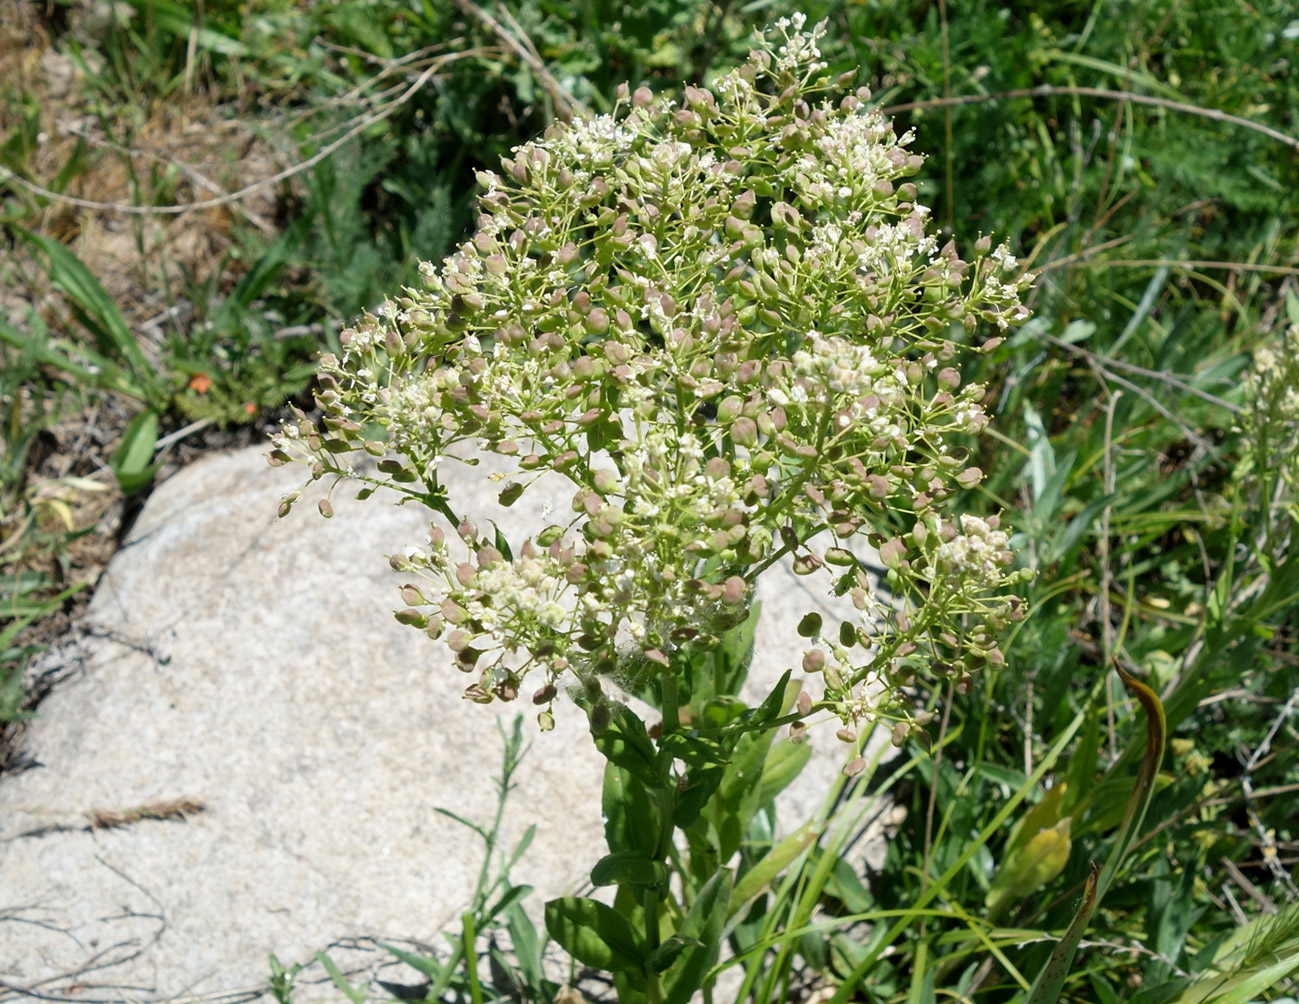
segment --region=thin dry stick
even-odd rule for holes
[[[0,179],[10,181],[36,194],[62,204],[100,211],[110,211],[136,215],[174,215],[201,209],[215,208],[239,201],[260,190],[299,174],[325,159],[361,132],[391,115],[395,110],[415,96],[436,72],[436,66],[431,66],[421,74],[409,88],[389,105],[374,114],[361,118],[341,136],[308,159],[226,195],[180,205],[158,206],[141,206],[124,203],[103,203],[60,194],[24,179],[6,167],[0,166]]]
[[[1239,868],[1236,864],[1227,857],[1222,857],[1220,863],[1237,884],[1265,913],[1274,914],[1278,913],[1278,908],[1274,901],[1259,889]]]
[[[515,36],[472,0],[454,0],[457,7],[483,24],[534,73],[555,102],[557,115],[564,121],[571,121],[575,114],[584,117],[590,117],[590,111],[584,104],[569,94],[549,70],[534,49],[527,35],[517,24],[508,10],[504,10],[505,15],[512,23],[519,37]]]
[[[1103,656],[1103,665],[1110,666],[1114,646],[1113,627],[1111,622],[1110,595],[1112,580],[1109,543],[1112,505],[1106,505],[1102,513],[1099,543],[1099,558],[1102,576],[1100,598]],[[1103,490],[1108,497],[1115,493],[1115,471],[1113,463],[1113,427],[1115,412],[1123,391],[1113,391],[1106,412],[1104,447]],[[1111,761],[1117,760],[1113,690],[1112,692],[1113,675],[1107,671],[1106,689],[1107,703],[1107,719]]]
[[[1181,420],[1155,398],[1149,391],[1137,384],[1113,372],[1105,371],[1103,364],[1107,361],[1088,353],[1084,354],[1093,358],[1087,360],[1103,383],[1107,379],[1119,384],[1140,397],[1169,421],[1176,425],[1186,439],[1197,447],[1207,452],[1213,452],[1215,448],[1211,443]]]
[[[954,233],[954,159],[951,103],[946,103],[944,108],[945,144],[945,172],[948,225],[948,233]],[[943,72],[943,96],[950,102],[951,95],[949,45],[949,31],[947,15],[946,0],[939,0],[938,6],[939,10]]]
[[[1191,269],[1217,269],[1278,275],[1299,276],[1299,267],[1258,263],[1242,263],[1223,261],[1176,259],[1114,259],[1089,263],[1093,267],[1160,267],[1167,266]],[[1076,262],[1086,262],[1097,253],[1113,245],[1128,242],[1124,237],[1076,254],[1057,259],[1040,267],[1038,271],[1045,271]]]
[[[1201,390],[1186,382],[1187,378],[1182,375],[1153,370],[1121,360],[1097,355],[1077,345],[1065,342],[1055,336],[1045,335],[1044,338],[1052,344],[1084,358],[1091,364],[1103,370],[1118,369],[1162,383],[1238,415],[1243,412],[1243,408],[1207,392]]]
[[[1189,103],[1130,92],[1103,88],[1072,86],[1040,85],[1036,87],[985,94],[930,99],[889,106],[880,110],[889,115],[921,108],[965,105],[1029,97],[1076,96],[1125,101],[1163,108],[1182,113],[1231,124],[1257,132],[1299,151],[1299,139],[1257,122],[1215,109],[1200,107]]]
[[[1261,842],[1263,859],[1274,878],[1284,891],[1288,900],[1299,898],[1299,891],[1292,877],[1280,861],[1275,833],[1265,827],[1257,810],[1252,783],[1252,773],[1269,752],[1271,744],[1277,733],[1299,704],[1299,691],[1295,691],[1290,697],[1274,720],[1266,734],[1244,763],[1241,780],[1241,789],[1244,797],[1247,815]]]

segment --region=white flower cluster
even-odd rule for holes
[[[1287,486],[1292,499],[1299,494],[1299,322],[1289,324],[1280,339],[1255,349],[1252,370],[1246,381],[1251,410],[1245,424],[1258,467],[1277,470]]]
[[[936,582],[945,588],[964,590],[981,590],[995,587],[1003,576],[1005,567],[1013,562],[1013,555],[1009,549],[1009,537],[1005,532],[994,528],[981,518],[965,514],[959,517],[959,531],[947,524],[940,533],[942,539],[932,558],[936,574]]]
[[[317,415],[300,412],[276,439],[271,462],[305,461],[316,478],[385,484],[429,506],[461,538],[470,560],[453,562],[437,532],[423,551],[394,559],[394,568],[421,578],[398,617],[442,639],[476,680],[465,693],[474,700],[513,699],[531,671],[545,676],[534,700],[548,707],[562,680],[575,678],[593,707],[606,674],[640,686],[647,673],[668,673],[748,617],[755,581],[779,558],[861,599],[862,619],[833,631],[822,706],[854,722],[869,712],[905,725],[915,720],[904,688],[924,652],[939,652],[967,678],[996,647],[978,625],[1004,625],[1013,612],[1004,532],[969,516],[953,524],[947,508],[983,477],[955,438],[983,430],[983,388],[960,379],[956,343],[988,324],[1003,328],[1024,318],[1018,295],[1028,282],[1009,253],[982,240],[971,263],[935,239],[910,177],[923,163],[861,91],[837,96],[825,78],[818,41],[825,29],[798,17],[778,22],[762,48],[710,90],[688,87],[679,105],[638,90],[608,116],[553,127],[543,139],[516,148],[497,172],[483,172],[478,231],[439,267],[422,267],[422,282],[344,332],[341,358],[323,360]],[[439,483],[438,466],[462,444],[497,454],[516,465],[504,491],[516,499],[541,471],[561,471],[575,486],[572,516],[507,549],[482,536]],[[909,616],[880,612],[851,544],[857,536],[878,547]],[[355,448],[379,457],[377,478],[348,461]],[[892,536],[898,522],[918,528],[904,539]]]

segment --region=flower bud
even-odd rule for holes
[[[797,575],[808,575],[813,573],[824,566],[822,560],[815,554],[808,552],[795,557],[792,564],[793,570]]]
[[[737,575],[728,578],[723,585],[721,600],[723,604],[734,607],[744,603],[747,593],[747,582],[741,577]]]
[[[428,618],[418,610],[408,608],[394,613],[395,619],[401,624],[422,628],[426,626],[428,622]]]
[[[900,569],[905,553],[905,545],[900,537],[893,537],[880,546],[879,551],[881,561],[888,569],[895,570]]]

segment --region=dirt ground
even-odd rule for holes
[[[192,80],[166,99],[134,106],[112,106],[96,99],[86,77],[95,71],[93,47],[83,48],[85,67],[53,46],[54,33],[91,40],[111,14],[104,3],[81,0],[68,7],[25,0],[0,2],[0,140],[8,154],[0,163],[15,166],[0,177],[0,219],[59,242],[86,265],[119,308],[147,358],[157,361],[168,333],[182,332],[195,314],[186,289],[228,290],[241,277],[241,266],[229,256],[236,227],[254,227],[270,238],[279,232],[285,187],[273,185],[215,207],[178,212],[138,212],[133,206],[169,207],[218,198],[272,174],[291,161],[293,150],[207,97],[200,64]],[[56,642],[74,623],[143,497],[125,498],[106,463],[141,403],[123,395],[92,393],[47,369],[44,380],[24,383],[2,401],[7,434],[0,438],[0,463],[15,462],[4,453],[33,422],[40,427],[23,457],[21,483],[0,501],[0,556],[7,577],[36,572],[59,588],[91,583],[62,604],[60,611],[25,628],[13,644],[45,646]],[[52,338],[84,339],[67,300],[54,288],[40,261],[6,227],[0,262],[0,318],[24,334],[44,325]],[[276,422],[272,418],[228,431],[205,427],[178,436],[162,451],[160,478],[207,451],[261,441]],[[12,762],[18,729],[0,730],[0,773]],[[30,705],[43,695],[39,673],[28,680]]]

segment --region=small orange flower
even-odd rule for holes
[[[201,395],[205,393],[211,388],[212,383],[209,377],[204,373],[200,372],[192,376],[189,382],[189,387]]]

